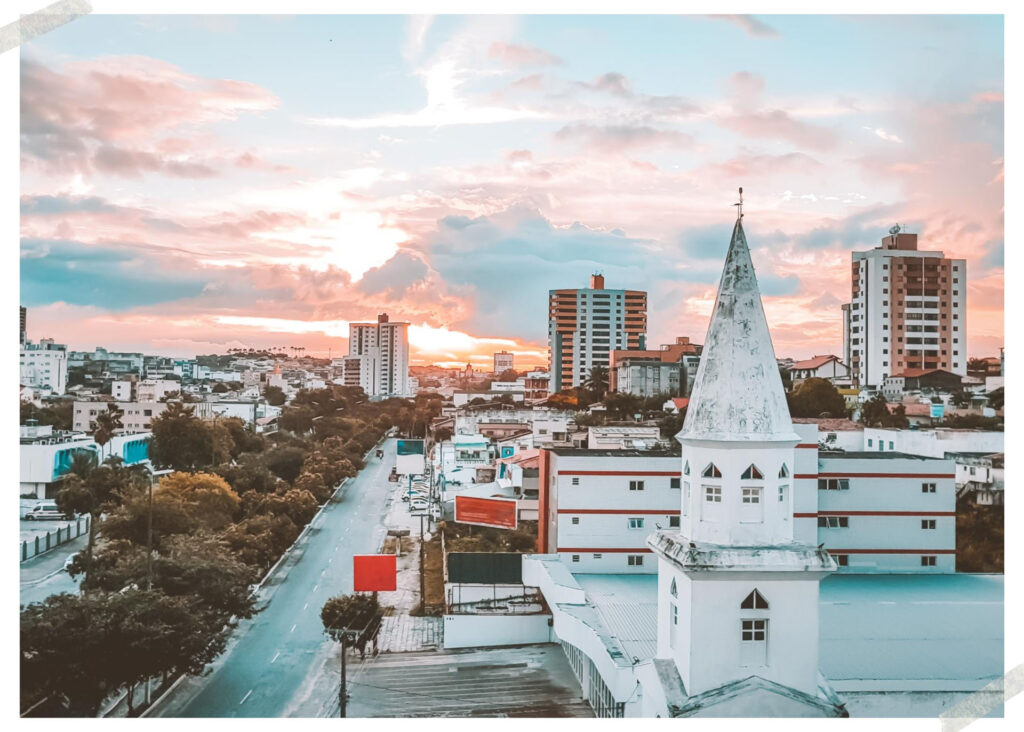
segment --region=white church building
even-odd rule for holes
[[[933,716],[1003,675],[1003,577],[955,574],[836,574],[837,562],[823,546],[794,540],[795,449],[802,441],[791,420],[742,223],[742,212],[735,224],[685,422],[677,438],[682,447],[680,520],[648,535],[647,544],[657,562],[657,575],[576,573],[564,553],[524,556],[522,584],[539,588],[552,615],[548,640],[560,642],[587,698],[599,716],[686,717],[766,717]]]

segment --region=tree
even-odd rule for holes
[[[601,400],[608,388],[608,371],[606,367],[601,365],[597,365],[592,367],[587,378],[582,385],[585,390],[597,401]]]
[[[209,464],[211,457],[210,434],[202,420],[195,416],[194,409],[179,403],[171,403],[169,407],[152,421],[152,438],[149,445],[149,456],[155,465],[180,471],[190,471]]]
[[[496,376],[495,381],[504,382],[515,382],[519,377],[518,372],[513,369],[506,369]]]
[[[1002,410],[1004,406],[1004,387],[1000,387],[988,393],[987,398],[990,406],[996,410]]]
[[[950,400],[953,405],[958,408],[966,408],[970,406],[972,399],[972,394],[962,387],[951,393]]]
[[[285,404],[286,398],[284,391],[280,387],[269,385],[265,388],[264,395],[269,404],[275,406],[281,406]]]
[[[230,387],[226,383],[222,382],[218,382],[211,387],[211,392],[217,394],[221,394],[230,391]]]
[[[825,379],[813,377],[803,381],[791,392],[787,396],[791,416],[816,418],[824,416],[831,417],[844,417],[848,414],[845,400],[832,383]]]
[[[317,414],[311,407],[304,405],[300,405],[296,406],[293,399],[293,406],[283,410],[278,420],[278,424],[281,429],[298,434],[304,434],[308,432],[312,429],[313,419]]]
[[[287,515],[257,515],[231,525],[222,536],[232,551],[241,561],[264,570],[268,569],[295,540],[301,531]]]
[[[123,427],[122,419],[123,415],[123,411],[114,403],[112,402],[107,404],[107,411],[98,414],[93,425],[93,438],[101,449],[101,455],[104,448],[115,435],[117,430]]]
[[[46,406],[38,407],[33,402],[22,401],[20,407],[20,424],[25,424],[28,419],[35,419],[39,425],[52,425],[55,430],[71,431],[73,424],[74,402],[70,398],[46,402]]]
[[[434,442],[439,443],[451,439],[452,435],[452,429],[446,426],[445,427],[441,427],[434,430],[433,435]]]
[[[154,494],[154,502],[159,498],[182,502],[199,525],[212,530],[220,530],[229,525],[237,514],[241,505],[241,500],[226,481],[218,475],[209,473],[191,473],[178,472],[162,477]]]
[[[265,462],[268,469],[275,475],[292,484],[303,469],[303,463],[306,457],[305,452],[299,448],[290,446],[281,446],[268,451],[265,455]]]
[[[192,597],[171,597],[156,591],[131,590],[123,592],[75,596],[65,593],[51,596],[43,602],[29,605],[21,613],[21,676],[23,685],[64,700],[71,715],[95,717],[104,698],[122,685],[131,691],[137,683],[153,676],[177,672],[198,673],[224,649],[225,632],[210,628]]]
[[[376,593],[370,594],[354,594],[331,597],[322,607],[321,618],[325,631],[334,641],[340,641],[346,632],[354,633],[353,645],[363,653],[366,642],[374,636],[383,615]]]
[[[892,413],[889,409],[887,401],[883,395],[877,393],[873,398],[864,403],[861,409],[860,422],[869,427],[882,427],[905,428],[909,426],[909,421],[906,416],[905,406],[900,403]]]

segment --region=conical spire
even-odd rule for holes
[[[740,213],[737,218],[682,430],[676,437],[681,440],[752,441],[795,441],[799,439],[794,432],[761,300],[753,265],[745,237]]]

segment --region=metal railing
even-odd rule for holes
[[[54,531],[48,532],[44,535],[36,535],[33,540],[26,540],[21,542],[20,553],[20,562],[47,552],[88,532],[91,518],[88,514],[77,518],[73,524],[58,528]]]

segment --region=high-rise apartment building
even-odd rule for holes
[[[54,343],[53,339],[43,339],[39,343],[25,342],[20,346],[20,381],[22,385],[48,390],[53,394],[64,394],[67,388],[68,370],[68,356],[66,346]]]
[[[26,307],[20,305],[20,344],[24,345],[26,341],[27,311]]]
[[[409,355],[408,336],[408,322],[389,322],[388,314],[379,315],[376,323],[350,323],[349,355],[345,362],[345,374],[344,383],[349,384],[353,374],[358,373],[358,384],[370,397],[409,397],[408,370]],[[355,358],[359,360],[357,369]]]
[[[514,354],[504,350],[493,354],[493,371],[496,375],[508,370],[514,370]]]
[[[852,301],[843,307],[844,355],[850,365],[854,385],[879,389],[886,377],[911,369],[941,369],[962,375],[966,374],[967,355],[966,310],[966,260],[946,258],[942,252],[918,250],[918,235],[904,232],[895,225],[877,248],[852,254]]]
[[[549,338],[550,392],[554,393],[570,387],[577,387],[585,382],[594,366],[608,367],[611,350],[644,350],[646,343],[646,321],[647,293],[643,291],[605,289],[603,275],[593,274],[588,289],[562,289],[549,291]]]

